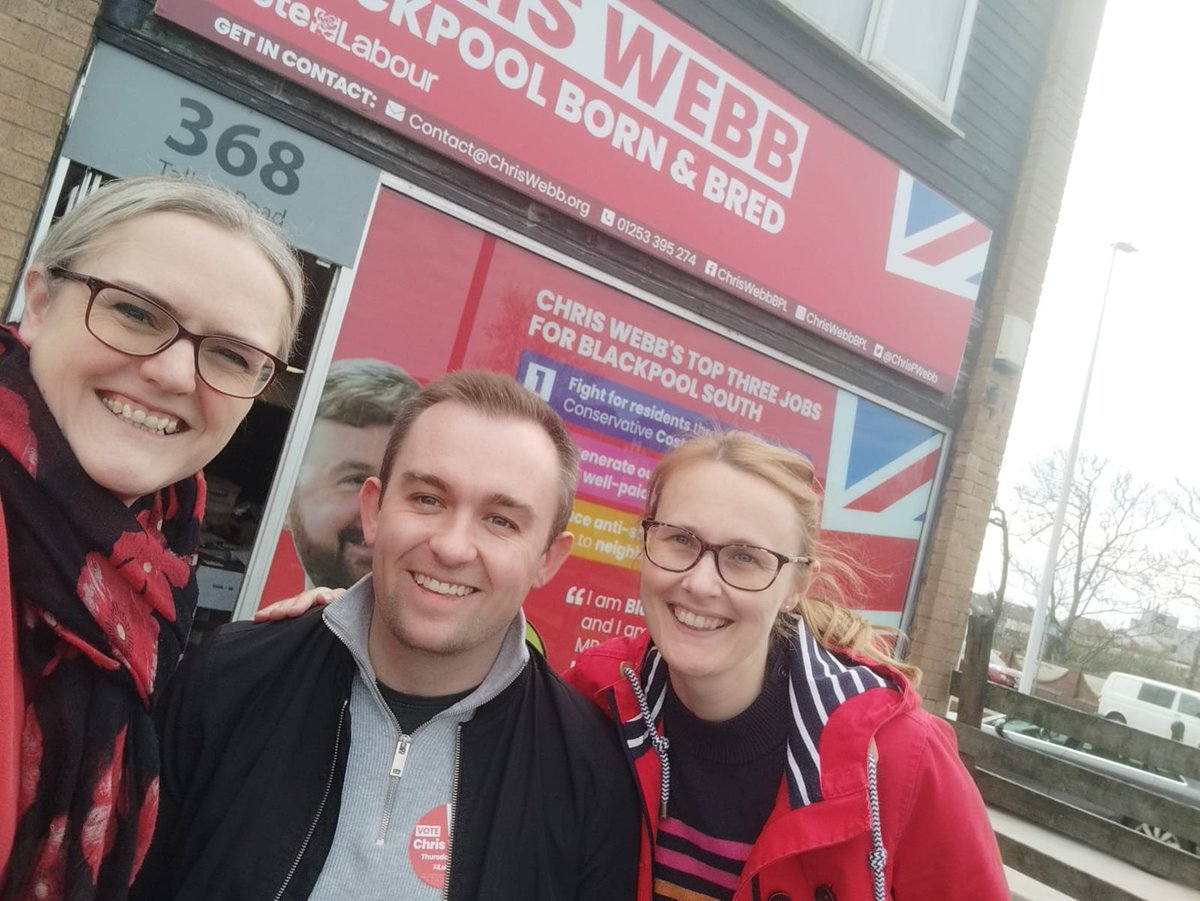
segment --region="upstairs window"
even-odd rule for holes
[[[978,0],[778,0],[847,48],[925,105],[948,119],[953,109]]]

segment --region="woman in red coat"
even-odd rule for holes
[[[649,478],[641,588],[648,633],[637,639],[619,639],[586,650],[566,676],[614,718],[646,803],[638,898],[761,901],[857,899],[1000,899],[1008,896],[998,851],[980,796],[958,757],[950,727],[922,709],[912,685],[916,670],[892,658],[880,632],[841,605],[837,585],[856,584],[853,572],[819,537],[820,504],[808,460],[745,432],[695,437],[666,455]]]

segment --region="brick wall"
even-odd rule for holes
[[[922,691],[929,709],[943,710],[948,693],[949,675],[958,660],[976,567],[980,556],[988,516],[998,488],[999,473],[1021,374],[999,372],[992,365],[1005,313],[1033,322],[1037,307],[1095,51],[1104,3],[1063,3],[1060,9],[1031,126],[1012,216],[999,257],[979,355],[970,377],[967,408],[955,438],[923,583],[909,633],[913,641],[909,659],[925,671]]]
[[[0,306],[9,298],[37,211],[50,163],[66,115],[69,100],[86,54],[100,0],[5,0],[0,5]]]

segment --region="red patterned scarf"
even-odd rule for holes
[[[0,899],[123,900],[146,852],[158,810],[159,747],[150,711],[165,681],[174,672],[191,626],[197,595],[193,566],[204,500],[204,482],[197,474],[128,507],[89,478],[78,463],[32,379],[27,352],[12,330],[0,327],[0,494],[7,523],[18,651],[25,701],[16,835]]]

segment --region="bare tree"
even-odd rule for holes
[[[1171,497],[1173,508],[1179,519],[1184,545],[1175,562],[1176,583],[1175,596],[1180,600],[1188,602],[1200,611],[1200,486],[1190,486],[1177,479],[1177,490]],[[1187,680],[1189,686],[1194,688],[1197,684],[1197,678],[1200,673],[1200,641],[1196,641]]]
[[[1169,554],[1157,552],[1154,533],[1170,519],[1172,507],[1165,495],[1148,483],[1136,482],[1131,473],[1093,455],[1081,454],[1076,465],[1050,598],[1047,659],[1062,662],[1071,660],[1084,666],[1119,640],[1119,634],[1090,620],[1106,613],[1129,613],[1155,608],[1173,591]],[[1014,514],[1022,544],[1036,544],[1050,534],[1062,484],[1063,453],[1057,453],[1034,464],[1029,480],[1016,488],[1019,508]],[[1037,592],[1044,562],[1039,556],[1018,555],[1013,558],[1013,568],[1031,592]]]

